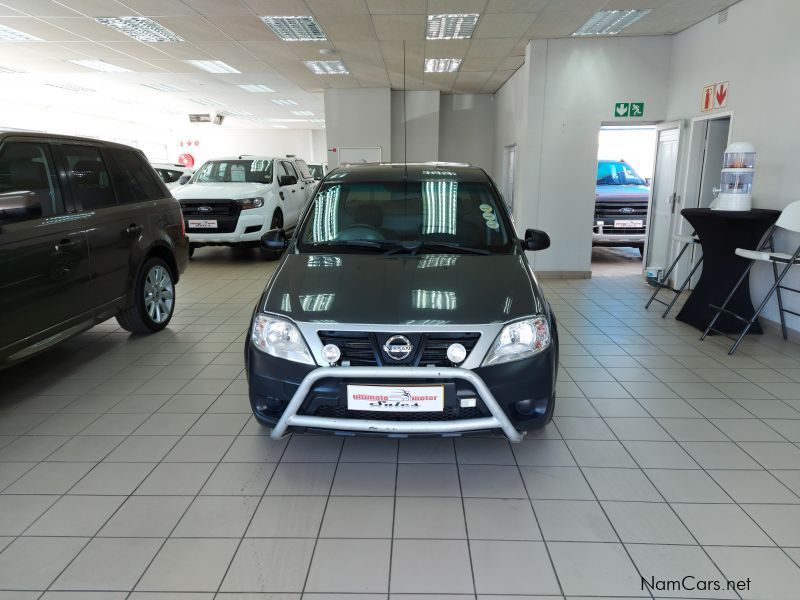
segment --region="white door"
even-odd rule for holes
[[[728,141],[730,125],[730,117],[726,118],[709,120],[706,131],[701,179],[698,201],[696,206],[700,208],[709,208],[714,198],[713,189],[719,187],[724,154]]]
[[[672,237],[674,213],[676,205],[676,178],[678,162],[681,126],[680,122],[664,123],[658,127],[655,165],[651,191],[651,200],[648,221],[648,241],[644,266],[659,266],[666,270],[671,261]]]

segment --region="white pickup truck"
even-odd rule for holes
[[[209,160],[202,165],[187,184],[172,192],[180,202],[190,243],[190,256],[195,248],[206,246],[243,246],[258,247],[262,235],[271,229],[280,228],[291,231],[296,225],[301,211],[310,192],[309,185],[297,171],[292,158],[242,155]],[[276,259],[280,253],[262,251],[265,258]]]

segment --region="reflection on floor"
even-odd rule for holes
[[[0,434],[0,590],[0,598],[63,598],[54,591],[76,591],[71,599],[384,599],[479,598],[674,597],[676,592],[647,592],[639,576],[655,583],[691,576],[704,581],[750,580],[740,598],[797,599],[800,574],[800,347],[771,336],[749,338],[734,358],[726,355],[727,344],[713,339],[700,343],[695,329],[641,310],[649,291],[638,275],[605,274],[589,280],[544,281],[560,323],[562,364],[555,421],[514,447],[499,437],[405,440],[300,436],[274,443],[250,417],[242,366],[244,332],[252,307],[274,264],[216,249],[199,250],[178,290],[178,312],[167,332],[135,339],[108,322],[29,363],[2,373]],[[693,592],[690,597],[737,598],[736,592]]]
[[[642,258],[639,250],[635,248],[621,247],[617,248],[593,247],[591,260],[593,276],[597,276],[614,275],[619,276],[641,274],[642,270]]]

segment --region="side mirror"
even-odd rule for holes
[[[543,250],[549,248],[551,242],[548,234],[544,231],[533,229],[527,229],[525,233],[525,237],[522,241],[524,249],[532,251]]]
[[[652,179],[651,177],[647,177],[646,179],[645,177],[645,184],[648,188],[649,187],[652,185]]]
[[[42,216],[42,208],[40,200],[36,193],[30,192],[20,192],[16,193],[12,193],[0,195],[0,215],[4,220],[13,221],[22,221],[37,218]]]
[[[188,183],[191,179],[191,175],[184,175],[180,177],[178,181],[179,185],[184,185]]]
[[[297,184],[297,178],[292,175],[284,175],[280,176],[278,182],[280,187]]]
[[[267,250],[282,250],[286,249],[288,245],[288,241],[284,230],[279,228],[280,229],[271,229],[262,236],[261,241],[261,248]]]

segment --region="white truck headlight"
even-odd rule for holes
[[[546,349],[550,344],[551,338],[548,320],[543,316],[538,316],[531,318],[514,322],[504,326],[500,333],[494,341],[481,366],[489,366],[518,360],[530,357]]]
[[[242,210],[249,209],[259,208],[263,207],[264,203],[264,197],[255,197],[253,198],[247,198],[239,200]]]
[[[298,328],[288,320],[268,315],[258,314],[254,320],[251,335],[251,340],[254,346],[260,350],[275,357],[306,364],[315,364],[313,357]]]

